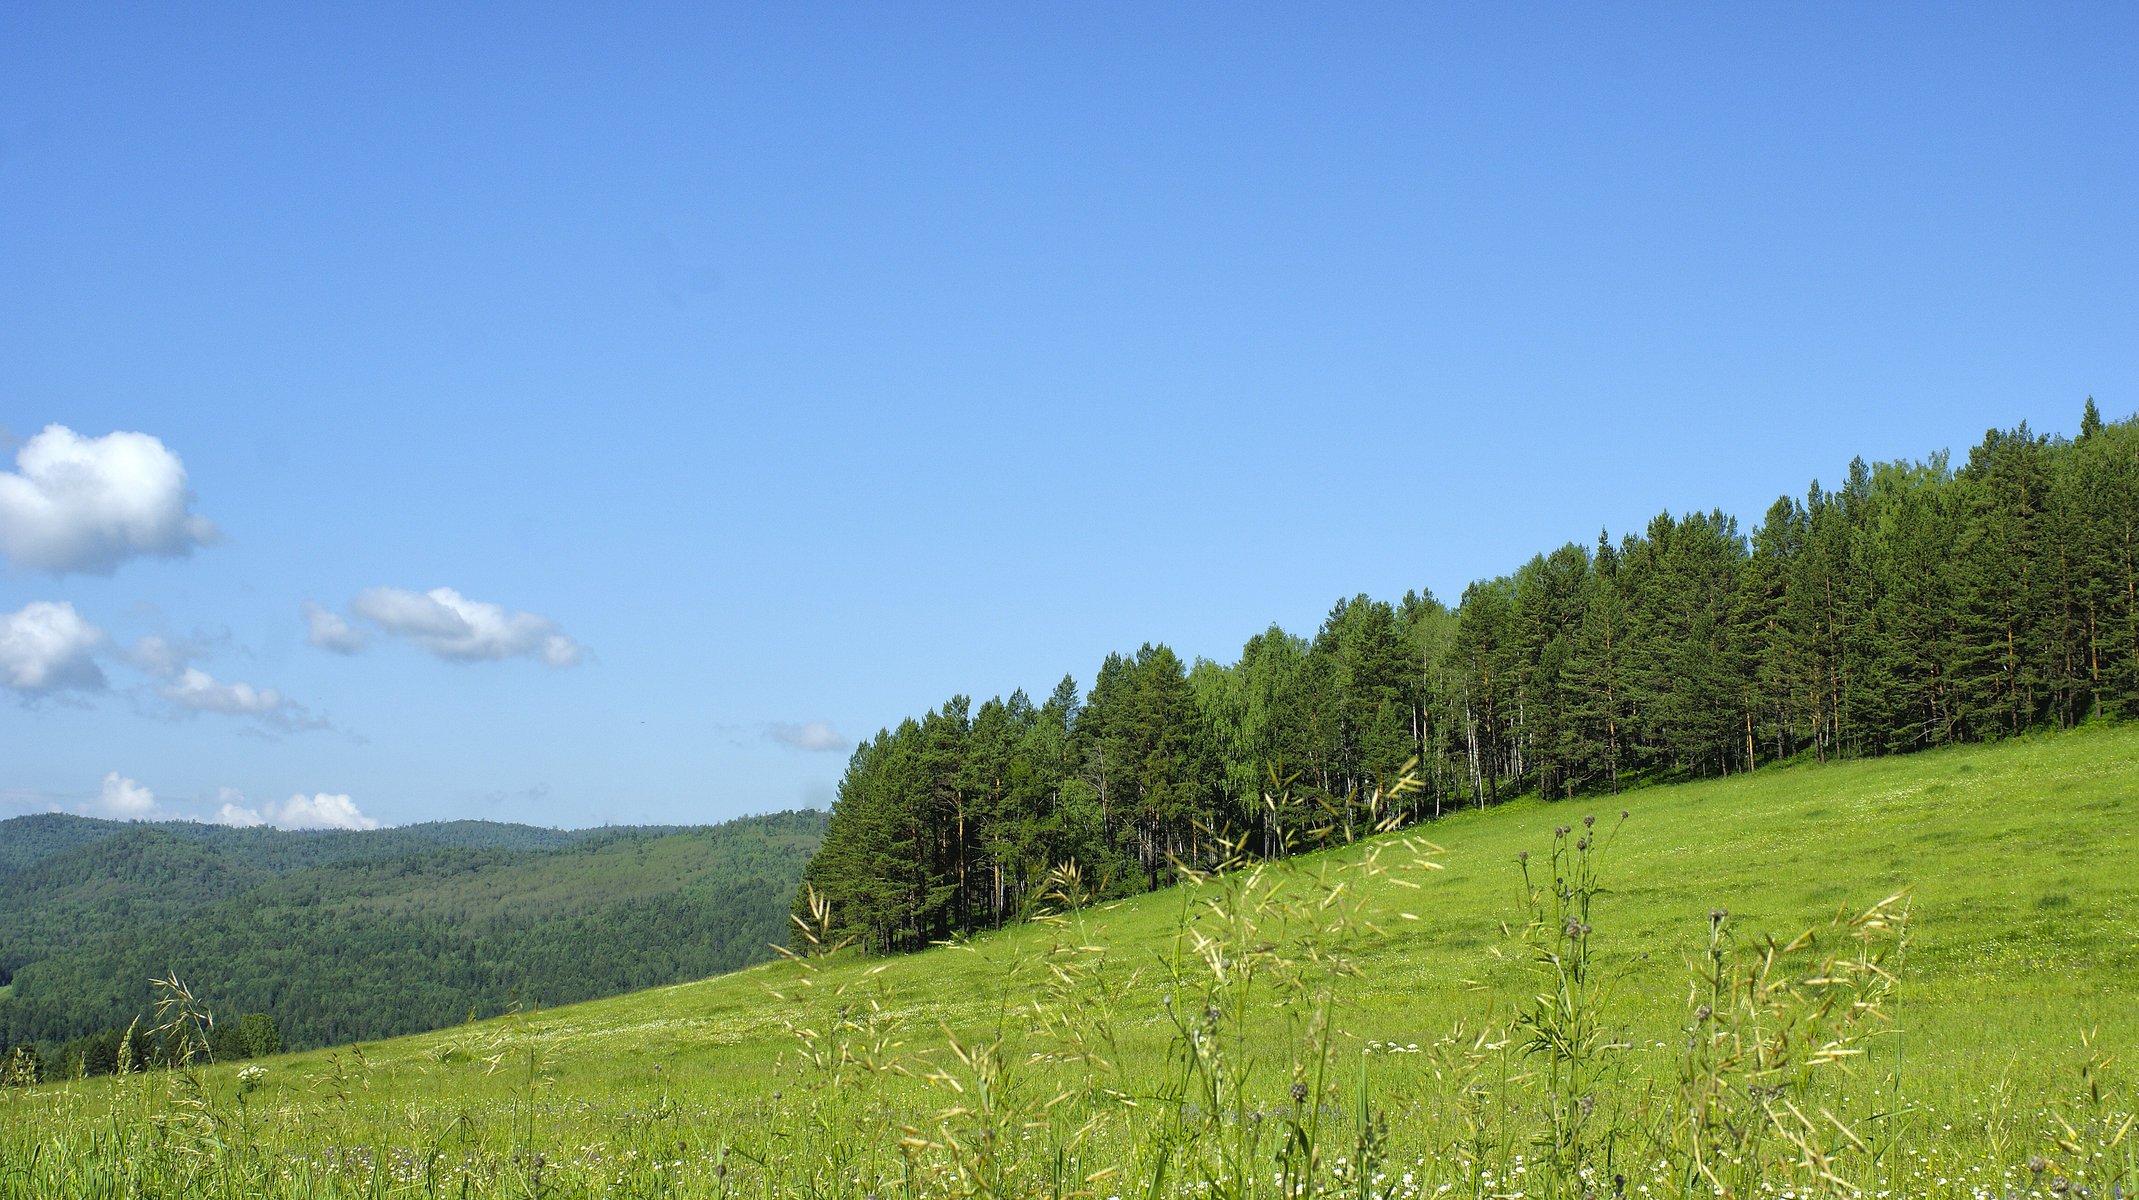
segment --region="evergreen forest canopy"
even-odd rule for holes
[[[2139,417],[2106,424],[2089,398],[2075,439],[1993,429],[1957,469],[1944,451],[1920,462],[1851,463],[1841,488],[1778,499],[1748,536],[1723,512],[1657,515],[1642,533],[1539,553],[1510,575],[1472,584],[1452,609],[1423,591],[1389,603],[1361,596],[1339,601],[1311,639],[1273,627],[1249,639],[1236,663],[1186,662],[1162,643],[1107,657],[1087,693],[1067,675],[1039,705],[1020,692],[979,705],[961,695],[858,746],[841,782],[822,847],[805,869],[797,914],[821,897],[838,932],[880,952],[907,949],[1018,917],[1062,864],[1076,864],[1082,887],[1106,897],[1165,885],[1179,862],[1203,866],[1237,845],[1255,855],[1281,855],[1310,831],[1419,820],[1532,792],[1551,800],[1659,779],[1724,775],[1791,760],[1878,756],[2139,714]]]
[[[615,827],[568,831],[469,820],[366,831],[287,831],[174,822],[126,823],[47,813],[0,822],[0,1047],[31,1045],[47,1071],[110,1070],[128,1024],[150,1027],[151,980],[175,971],[218,1016],[253,1022],[239,1048],[314,1046],[432,1029],[517,1006],[549,1006],[705,977],[763,960],[786,935],[787,899],[824,830],[825,813],[799,810],[700,827]],[[144,1041],[125,1056],[144,1066],[156,1051]],[[229,1037],[248,1031],[232,1019]]]

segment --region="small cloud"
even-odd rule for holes
[[[297,793],[278,806],[271,806],[268,822],[283,829],[323,829],[368,830],[379,828],[380,822],[363,814],[347,794],[317,793],[309,797]]]
[[[182,710],[253,716],[264,716],[282,713],[287,705],[284,696],[274,688],[259,689],[245,682],[222,683],[198,667],[187,667],[170,683],[161,689],[161,694]]]
[[[186,716],[206,713],[255,718],[263,725],[286,730],[327,728],[328,722],[314,717],[274,687],[260,687],[241,681],[224,682],[191,663],[199,652],[195,646],[148,634],[119,657],[166,681],[157,693],[170,705],[173,715]]]
[[[548,665],[559,668],[575,666],[581,661],[584,649],[571,639],[561,634],[552,634],[544,639],[542,652],[542,656]]]
[[[71,690],[102,690],[107,680],[92,656],[104,640],[103,631],[80,616],[69,602],[34,601],[13,613],[0,614],[0,684],[29,697]]]
[[[380,828],[380,822],[363,814],[348,794],[316,793],[310,796],[298,792],[282,803],[269,803],[257,808],[250,805],[242,792],[224,787],[218,792],[219,808],[211,820],[215,823],[243,828],[267,825],[288,830],[331,829],[348,830],[368,830]]]
[[[181,557],[218,537],[214,523],[190,511],[192,498],[183,464],[158,438],[138,432],[117,432],[89,439],[55,423],[25,442],[16,455],[18,472],[0,472],[0,549],[15,567],[62,573],[110,574],[121,561],[139,555]]]
[[[492,661],[518,657],[537,657],[552,667],[576,666],[584,658],[584,647],[562,632],[551,619],[526,611],[510,611],[500,605],[471,599],[446,586],[423,592],[376,586],[360,593],[351,606],[351,614],[389,635],[407,640],[439,658],[461,662]],[[332,611],[308,612],[313,644],[346,653],[361,647],[363,633]]]
[[[121,820],[154,820],[164,816],[151,790],[115,771],[104,776],[98,798],[91,805],[92,815]]]
[[[308,629],[307,642],[313,646],[341,654],[354,654],[364,649],[370,639],[368,633],[351,625],[345,618],[329,609],[308,601],[304,606]]]
[[[148,635],[139,639],[133,647],[119,656],[153,674],[166,678],[174,677],[184,670],[188,662],[199,655],[189,644],[177,643],[157,635]]]
[[[805,752],[824,752],[847,748],[847,742],[827,721],[810,721],[797,724],[778,722],[766,726],[766,736],[779,743]]]
[[[225,787],[218,790],[219,807],[215,815],[209,819],[211,823],[243,828],[255,827],[264,823],[265,819],[259,811],[246,805],[246,798],[243,793],[233,788]]]

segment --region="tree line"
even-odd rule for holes
[[[1641,532],[1538,553],[1511,574],[1471,584],[1452,608],[1421,589],[1390,603],[1362,595],[1339,601],[1310,638],[1273,626],[1248,640],[1235,663],[1186,662],[1162,643],[1106,658],[1087,692],[1066,675],[1042,703],[1020,691],[975,705],[964,695],[879,733],[849,758],[822,846],[807,867],[793,909],[806,916],[812,892],[828,904],[837,931],[876,951],[896,951],[1017,919],[1064,863],[1098,896],[1142,892],[1222,853],[1283,854],[1311,830],[1426,819],[1532,792],[1552,800],[1658,780],[1726,775],[1782,762],[1892,754],[2139,714],[2139,416],[2105,424],[2090,397],[2076,438],[1992,429],[1958,467],[1944,451],[1919,462],[1851,463],[1840,486],[1776,500],[1750,534],[1722,512],[1657,515]]]
[[[278,1053],[284,1048],[278,1027],[270,1014],[249,1012],[236,1020],[216,1023],[200,1034],[153,1030],[140,1021],[69,1040],[59,1047],[55,1061],[47,1063],[43,1047],[32,1041],[10,1046],[0,1043],[0,1086],[30,1086],[49,1078],[72,1078],[147,1070],[153,1067],[177,1065],[190,1059],[229,1063]]]

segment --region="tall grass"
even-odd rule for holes
[[[2021,1073],[1979,1078],[1923,1069],[1941,1030],[1906,1028],[1912,894],[1859,897],[1819,924],[1769,937],[1716,905],[1682,915],[1700,949],[1674,969],[1642,960],[1642,934],[1615,924],[1626,909],[1613,840],[1641,817],[1608,821],[1572,820],[1502,864],[1504,931],[1479,968],[1520,974],[1513,987],[1475,983],[1471,1002],[1415,1041],[1372,1034],[1361,999],[1435,898],[1439,868],[1461,858],[1412,834],[1387,831],[1345,851],[1183,870],[1163,939],[1117,940],[1072,863],[1054,872],[1036,931],[944,947],[909,968],[861,960],[832,935],[837,915],[816,901],[758,1003],[779,1014],[779,1048],[760,1069],[709,1070],[686,1020],[654,1021],[633,1036],[671,1047],[604,1076],[587,1067],[611,1053],[599,1032],[523,1015],[434,1037],[386,1066],[360,1046],[311,1060],[271,1059],[234,1072],[181,1053],[172,1069],[8,1091],[0,1102],[0,1197],[844,1197],[861,1200],[986,1196],[1106,1200],[1486,1197],[2041,1196],[2070,1200],[2139,1195],[2131,1090],[2113,1047],[2087,1038],[2045,1048]],[[159,1039],[192,1046],[212,1020],[174,975],[160,982]],[[974,981],[949,1019],[928,977]]]

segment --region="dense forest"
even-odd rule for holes
[[[374,1038],[437,1027],[520,1004],[546,1006],[703,977],[759,961],[785,936],[788,897],[822,834],[826,814],[802,810],[704,827],[626,827],[565,831],[481,822],[452,822],[370,831],[297,832],[177,823],[124,823],[50,814],[0,821],[0,1047],[31,1045],[46,1069],[109,1069],[126,1026],[150,1013],[151,979],[175,971],[215,1012],[252,1021],[231,1023],[225,1054]]]
[[[1730,774],[1783,762],[1891,754],[2139,713],[2139,418],[2104,424],[2090,398],[2076,438],[1991,430],[1957,467],[1944,452],[1920,462],[1851,463],[1839,488],[1778,499],[1749,534],[1721,511],[1656,516],[1641,533],[1554,548],[1501,577],[1471,584],[1452,608],[1422,590],[1390,603],[1362,596],[1339,601],[1311,638],[1273,627],[1250,638],[1233,664],[1184,660],[1162,643],[1106,658],[1087,692],[1067,676],[1037,705],[1021,691],[974,706],[964,695],[882,732],[853,752],[805,885],[826,900],[839,931],[876,950],[900,950],[1016,918],[1052,867],[1072,862],[1099,896],[1163,885],[1178,863],[1207,862],[1219,837],[1262,855],[1282,854],[1308,831],[1422,819],[1531,792],[1553,800],[1652,780]]]

